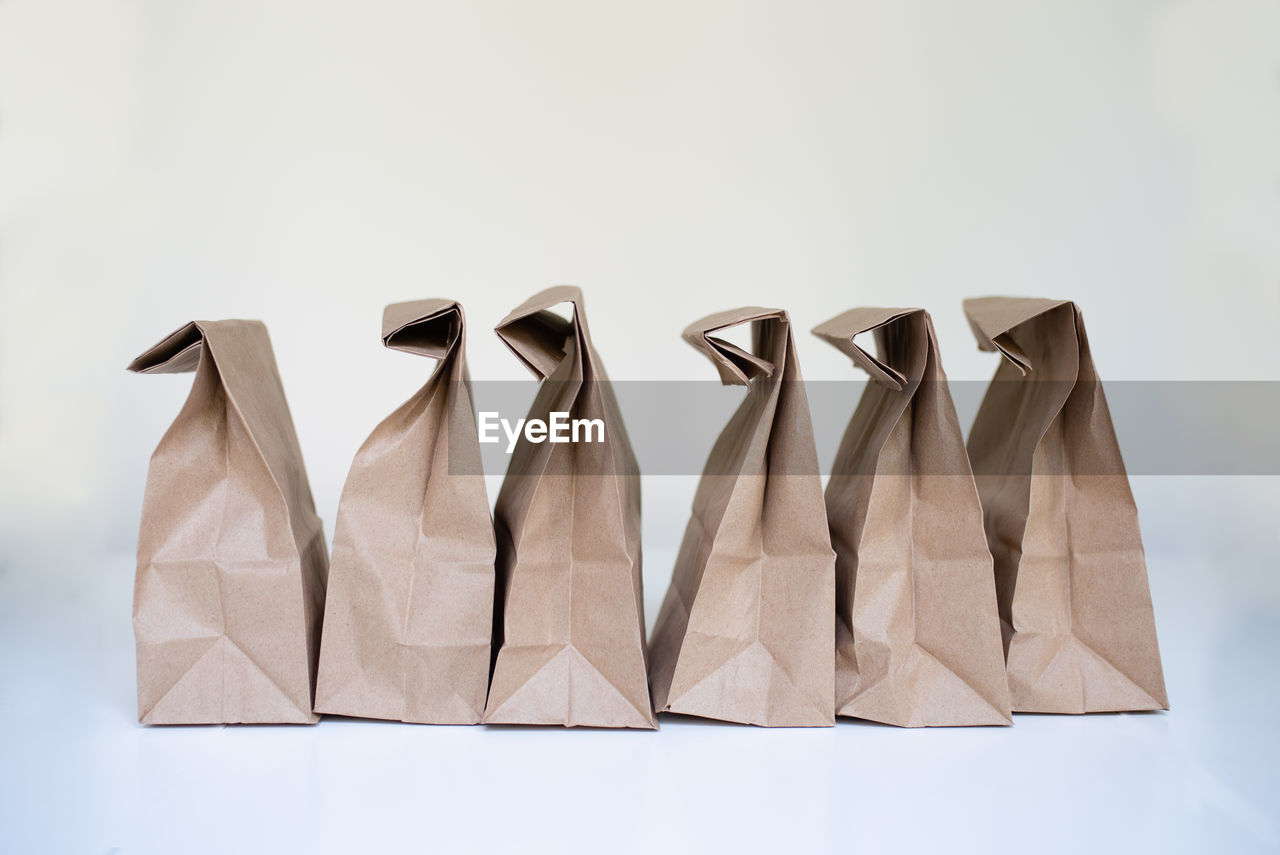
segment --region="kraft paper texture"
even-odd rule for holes
[[[840,445],[824,497],[836,557],[836,713],[901,726],[1008,725],[1011,718],[991,558],[983,528],[982,511],[930,316],[922,309],[859,308],[817,326],[812,332],[851,357],[871,377]],[[878,357],[859,347],[854,337],[872,331]]]
[[[976,417],[967,445],[982,501],[988,540],[993,556],[1012,703],[1015,711],[1062,713],[1168,709],[1137,514],[1103,390],[1093,364],[1080,310],[1069,301],[992,297],[965,301],[964,308],[981,350],[998,351],[1003,358]]]
[[[686,328],[683,338],[710,358],[724,383],[748,386],[748,395],[716,441],[695,494],[693,511],[653,636],[651,681],[656,709],[763,726],[828,726],[834,724],[834,557],[829,538],[809,409],[787,312],[781,310],[749,307],[712,315]],[[721,330],[750,323],[753,343],[749,352],[716,335]]]
[[[137,644],[139,719],[146,724],[240,723],[313,723],[312,703],[328,558],[321,523],[315,512],[301,453],[265,326],[255,321],[193,321],[138,357],[128,368],[141,373],[196,372],[191,393],[151,459],[142,513],[134,601],[134,625]]]
[[[542,382],[528,417],[547,420],[550,412],[569,412],[572,417],[604,420],[604,442],[535,443],[522,436],[515,448],[495,508],[498,545],[495,639],[498,648],[484,720],[490,723],[649,728],[657,726],[648,691],[641,570],[640,479],[615,396],[590,337],[582,295],[578,288],[556,287],[538,294],[515,310],[495,329],[500,338]],[[568,319],[551,310],[558,305],[568,309]]]
[[[425,385],[375,428],[356,455],[340,501],[328,589],[316,700],[316,712],[436,724],[476,724],[482,720],[488,684],[493,603],[495,546],[465,358],[465,320],[457,302],[435,299],[392,304],[384,312],[382,338],[385,347],[439,360]]]

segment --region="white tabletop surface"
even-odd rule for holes
[[[0,581],[0,849],[15,852],[379,852],[383,851],[690,852],[946,850],[1263,851],[1279,847],[1275,656],[1280,650],[1274,564],[1152,557],[1151,576],[1172,712],[1072,717],[1018,714],[1013,728],[907,730],[843,720],[830,729],[772,730],[664,716],[658,733],[509,727],[437,727],[327,718],[315,726],[143,727],[136,723],[130,610],[133,558],[123,555],[77,564],[31,558],[2,568]]]

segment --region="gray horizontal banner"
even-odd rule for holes
[[[1131,475],[1280,475],[1280,381],[1110,381],[1103,385],[1126,468]],[[749,393],[745,387],[700,381],[623,381],[611,383],[641,473],[648,475],[697,475],[704,472],[712,444]],[[481,444],[483,474],[502,474],[508,470],[513,432],[527,415],[541,384],[531,381],[479,381],[471,384],[478,420],[485,419],[489,441]],[[829,474],[838,447],[869,381],[808,381],[805,386],[813,423],[819,474]],[[984,397],[993,384],[986,381],[958,381],[948,384],[962,430],[966,436]],[[572,438],[572,419],[592,413],[569,412],[556,434]],[[1110,475],[1115,471],[1089,471],[1089,463],[1077,462],[1072,475]],[[579,441],[598,435],[599,425],[578,424]],[[951,471],[926,472],[916,468],[910,474],[959,474]],[[458,472],[460,455],[451,455],[451,468]],[[1041,392],[1053,381],[1038,381]],[[1069,384],[1060,389],[1063,397],[1071,390]]]

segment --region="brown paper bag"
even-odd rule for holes
[[[828,534],[810,414],[788,315],[783,310],[749,307],[711,315],[685,329],[683,337],[711,359],[724,383],[749,386],[748,395],[715,443],[695,495],[692,514],[653,634],[651,677],[656,709],[766,726],[821,726],[834,724],[834,558]],[[713,334],[744,323],[751,323],[753,349],[750,353]]]
[[[647,688],[640,541],[640,478],[612,388],[590,338],[580,290],[559,286],[540,293],[512,312],[497,328],[498,336],[543,383],[528,416],[546,421],[552,412],[567,412],[571,418],[603,420],[603,442],[533,443],[523,434],[515,448],[496,505],[498,589],[494,632],[499,644],[485,715],[486,723],[551,724],[578,726],[656,728]],[[567,320],[550,309],[568,303],[571,315]]]
[[[390,348],[439,360],[425,386],[376,427],[356,454],[340,501],[328,588],[315,711],[319,712],[437,724],[472,724],[481,721],[488,684],[493,603],[495,546],[465,359],[465,323],[461,306],[449,300],[424,300],[388,305],[383,318],[383,343]]]
[[[143,373],[196,372],[191,394],[151,458],[143,507],[134,600],[140,722],[150,724],[233,723],[311,723],[314,680],[328,559],[321,522],[316,515],[297,438],[265,326],[255,321],[226,320],[190,322],[134,361],[128,369]]]
[[[994,297],[964,301],[964,309],[982,350],[999,351],[1004,357],[978,413],[967,444],[984,509],[986,531],[995,562],[996,583],[1014,711],[1070,713],[1168,709],[1137,515],[1103,390],[1092,361],[1080,311],[1069,301]]]
[[[839,447],[825,496],[832,541],[836,551],[836,713],[901,726],[1004,725],[1012,723],[990,554],[983,529],[981,508],[929,314],[921,309],[862,308],[849,311],[814,328],[814,333],[851,357],[871,378]],[[854,337],[873,330],[879,359],[860,348]]]

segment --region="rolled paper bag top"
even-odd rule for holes
[[[600,362],[589,346],[590,339],[582,309],[583,299],[580,289],[569,286],[558,286],[539,293],[510,313],[494,330],[499,338],[526,367],[539,379],[548,379],[571,351],[578,362]],[[572,316],[567,319],[551,310],[562,304],[569,306]]]
[[[784,362],[786,345],[790,335],[790,321],[785,311],[758,307],[744,307],[713,314],[692,324],[681,333],[684,340],[707,356],[716,368],[724,384],[749,386],[750,381],[759,377],[770,378],[777,372],[778,362]],[[746,350],[716,334],[743,324],[751,324],[752,350]]]
[[[589,334],[581,292],[575,287],[558,287],[539,293],[512,312],[496,329],[498,336],[542,383],[527,418],[547,422],[554,413],[599,424],[600,432],[587,431],[581,442],[533,442],[524,433],[516,443],[494,510],[498,549],[495,607],[495,661],[484,720],[489,723],[656,728],[648,691],[640,548],[640,487],[638,469],[612,389]],[[562,303],[568,306],[568,318],[551,310]]]
[[[190,322],[141,355],[128,368],[138,374],[196,372],[191,393],[151,458],[142,512],[134,602],[134,625],[137,644],[139,719],[146,724],[243,723],[313,723],[312,700],[328,559],[321,522],[316,514],[298,441],[265,327],[257,321],[226,320]]]
[[[904,359],[899,347],[893,353],[911,374],[911,382],[919,382],[925,369],[925,358],[931,339],[925,328],[932,326],[927,313],[923,309],[856,308],[848,311],[819,325],[812,330],[813,334],[847,355],[876,382],[894,391],[901,391],[908,383],[908,376],[857,343],[856,337],[867,332],[874,331],[883,350],[888,351],[889,329],[900,329],[908,334],[908,353]]]
[[[1168,709],[1168,705],[1136,509],[1102,386],[1094,366],[1080,309],[1071,301],[992,297],[964,301],[964,309],[981,349],[999,351],[1003,357],[981,405],[967,443],[983,506],[985,528],[993,559],[1012,700],[1014,711],[1061,713]]]
[[[1071,327],[1078,309],[1069,301],[1029,298],[986,297],[964,300],[965,315],[982,351],[1001,353],[1023,375],[1031,371],[1031,359],[1017,340],[1030,341],[1023,333],[1030,333],[1037,344],[1043,346],[1046,339],[1061,339],[1065,342],[1072,337]],[[1038,321],[1042,328],[1033,332],[1030,328],[1020,329],[1017,337],[1011,332],[1033,321]],[[1047,334],[1044,325],[1052,325],[1055,329]],[[1046,316],[1057,315],[1056,319]]]
[[[383,315],[382,340],[387,348],[439,360],[421,388],[375,428],[355,456],[340,501],[329,584],[316,704],[319,712],[424,723],[475,724],[482,718],[489,677],[493,607],[495,541],[481,462],[473,402],[465,364],[465,321],[462,307],[453,300],[429,299],[388,305]]]
[[[1004,725],[1012,723],[990,557],[983,528],[982,513],[930,317],[923,309],[861,308],[846,312],[814,328],[813,333],[851,357],[874,380],[866,387],[840,444],[824,496],[836,557],[836,701],[838,714],[903,726]],[[869,332],[875,339],[874,353],[858,345],[858,337]]]
[[[780,309],[746,307],[709,316],[687,327],[683,338],[710,358],[724,384],[748,386],[748,394],[716,441],[695,494],[692,514],[653,634],[651,682],[656,709],[765,726],[822,726],[834,724],[834,571],[809,410],[788,314]],[[725,330],[744,324],[752,326],[749,350],[725,339]]]
[[[384,309],[382,325],[382,342],[387,348],[440,360],[451,358],[462,348],[465,322],[461,305],[455,301],[444,299],[425,299],[391,304]],[[465,361],[465,353],[457,357],[459,361]]]

